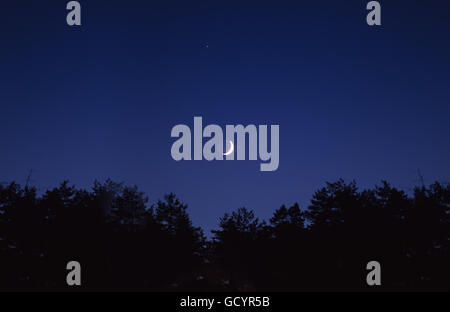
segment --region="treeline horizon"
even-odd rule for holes
[[[211,238],[207,239],[201,227],[194,226],[188,214],[188,206],[171,193],[150,206],[146,195],[136,187],[114,182],[109,179],[102,183],[96,181],[91,190],[79,189],[65,181],[58,186],[38,195],[36,187],[20,185],[14,182],[0,185],[0,291],[71,291],[75,290],[98,291],[367,291],[450,291],[450,185],[436,182],[428,186],[417,186],[411,195],[385,182],[371,189],[359,190],[355,182],[328,182],[313,194],[310,204],[302,210],[298,204],[277,207],[269,221],[259,220],[253,210],[242,207],[220,217]],[[81,265],[82,285],[69,287],[66,283],[66,263],[77,260]],[[366,264],[372,260],[381,263],[381,286],[369,287],[366,282]]]

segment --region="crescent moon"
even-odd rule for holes
[[[225,156],[232,154],[230,153],[233,153],[234,149],[234,145],[232,141],[230,140],[229,139],[230,144],[230,148],[227,152],[222,155],[226,155]]]

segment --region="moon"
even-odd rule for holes
[[[232,153],[233,153],[234,149],[234,145],[232,141],[230,140],[229,139],[230,144],[230,148],[227,152],[222,155],[225,155],[226,156]]]

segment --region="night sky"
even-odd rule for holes
[[[82,27],[69,27],[66,23],[66,1],[2,0],[0,6],[0,182],[16,181],[25,184],[29,169],[33,169],[31,180],[41,192],[67,179],[78,187],[90,187],[95,179],[103,181],[107,178],[139,186],[154,201],[172,191],[189,205],[189,212],[195,224],[209,230],[217,226],[219,216],[243,206],[255,210],[258,217],[267,218],[280,206],[299,202],[304,209],[312,194],[327,181],[355,179],[361,187],[371,187],[385,179],[409,192],[418,183],[418,168],[427,182],[449,182],[450,164],[450,3],[446,1],[382,1],[382,27],[369,27],[366,23],[366,1],[204,1],[82,0]],[[170,152],[172,142],[169,131],[177,124],[193,125],[193,116],[203,116],[203,124],[255,124],[280,125],[280,165],[276,172],[259,172],[260,161],[173,161]]]

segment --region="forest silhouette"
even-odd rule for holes
[[[346,183],[342,180],[327,184],[314,194],[308,207],[301,209],[298,204],[278,207],[268,222],[259,220],[251,209],[241,208],[221,217],[211,239],[207,239],[202,229],[194,226],[188,214],[188,207],[173,194],[169,194],[155,204],[149,205],[147,196],[136,187],[108,180],[102,183],[96,181],[91,190],[79,189],[66,182],[38,196],[37,188],[13,183],[0,185],[0,291],[71,291],[75,290],[96,291],[367,291],[450,291],[450,185],[439,183],[416,187],[410,195],[386,182],[371,189],[359,190],[355,182]],[[66,264],[73,260],[80,262],[82,270],[82,286],[70,287],[66,285]],[[382,286],[369,287],[366,282],[366,264],[373,259],[381,264]]]

